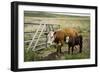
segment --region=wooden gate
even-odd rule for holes
[[[36,30],[34,31],[24,32],[24,36],[27,35],[25,36],[31,35],[31,37],[27,37],[30,39],[25,40],[25,37],[24,40],[24,45],[26,45],[28,46],[24,48],[27,50],[29,50],[36,51],[42,49],[47,48],[47,35],[44,33],[48,33],[50,31],[54,31],[60,28],[60,25],[54,24],[50,24],[36,23],[25,23],[25,26],[29,26],[32,25],[30,26],[35,28],[37,26]]]

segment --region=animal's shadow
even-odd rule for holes
[[[42,60],[60,60],[62,56],[65,56],[63,55],[68,53],[68,51],[64,51],[64,52],[57,54],[59,53],[55,52],[49,54],[45,57],[42,58]]]
[[[47,55],[47,56],[42,58],[42,60],[57,60],[57,52],[54,52]]]
[[[64,52],[57,54],[59,53],[55,52],[49,54],[45,57],[44,57],[40,60],[44,60],[42,61],[47,60],[61,60],[62,58],[62,56],[63,58],[65,54],[67,54],[72,55],[71,51],[69,54],[67,49],[66,51],[62,51]],[[73,55],[79,54],[78,53],[78,49],[74,49],[74,51]]]

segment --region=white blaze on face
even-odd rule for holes
[[[69,36],[67,36],[66,39],[66,43],[70,42],[69,41]]]
[[[47,43],[51,45],[53,44],[54,38],[54,32],[52,31],[51,30],[48,34],[47,39],[48,37],[48,39]]]

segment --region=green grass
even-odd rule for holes
[[[69,48],[66,46],[64,47],[67,47],[67,49],[66,48],[62,48],[62,52],[64,53],[59,55],[61,56],[57,56],[56,49],[56,48],[52,46],[48,48],[45,48],[41,50],[37,51],[31,51],[31,50],[27,52],[25,49],[24,56],[24,60],[25,62],[32,61],[38,61],[51,60],[67,60],[80,59],[86,59],[90,58],[90,50],[89,52],[90,48],[88,48],[88,47],[84,45],[82,53],[78,53],[78,48],[75,52],[75,49],[73,55],[70,53],[69,55],[67,51],[64,50],[67,50]],[[85,48],[84,49],[84,47],[85,47]],[[54,53],[55,53],[55,54],[54,55]]]
[[[84,53],[86,52],[81,52],[83,53],[72,54],[74,55],[70,54],[65,54],[64,56],[66,60],[71,59],[85,59],[90,58],[90,53],[88,52]]]
[[[28,51],[25,50],[24,53],[24,60],[25,62],[30,61],[37,61],[38,59],[38,62],[41,58],[38,54],[38,52],[30,51],[32,50]]]

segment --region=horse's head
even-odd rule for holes
[[[54,37],[54,31],[50,31],[47,36],[48,42],[47,40],[47,44],[53,45]]]

